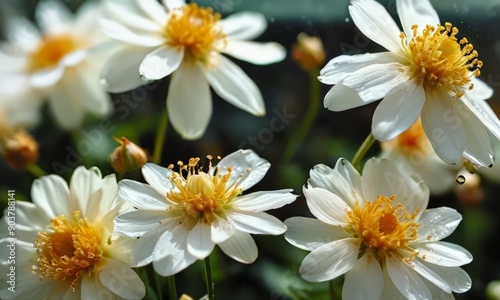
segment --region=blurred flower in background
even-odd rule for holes
[[[102,74],[103,80],[109,92],[121,92],[130,90],[151,81],[163,78],[173,73],[168,90],[167,109],[172,125],[184,139],[199,139],[205,131],[212,113],[212,104],[209,84],[219,96],[237,107],[255,115],[261,116],[265,114],[265,106],[259,89],[241,68],[220,53],[225,53],[242,60],[255,64],[269,64],[283,60],[286,55],[284,48],[276,43],[263,43],[246,41],[260,35],[265,31],[267,24],[265,17],[257,12],[240,12],[222,20],[220,14],[216,13],[210,8],[200,7],[196,3],[186,4],[182,1],[163,1],[164,6],[153,0],[139,0],[134,2],[108,1],[105,19],[101,22],[103,31],[111,37],[124,43],[123,48],[107,61]]]
[[[297,36],[297,43],[293,46],[291,55],[295,62],[302,68],[307,71],[314,70],[321,67],[324,63],[325,59],[325,53],[324,49],[323,44],[320,38],[315,36],[309,36],[302,32]]]
[[[0,63],[7,68],[0,71],[0,95],[9,94],[13,88],[20,90],[19,96],[35,102],[44,99],[48,99],[49,107],[57,123],[63,128],[68,130],[78,128],[83,121],[86,112],[102,117],[110,113],[112,109],[110,98],[99,82],[99,73],[102,67],[104,57],[108,56],[113,48],[102,44],[106,39],[104,35],[100,34],[98,21],[100,16],[100,5],[95,3],[86,3],[75,16],[62,4],[57,1],[47,0],[39,3],[36,8],[36,18],[40,31],[27,19],[14,17],[7,22],[6,34],[10,43],[0,48]]]

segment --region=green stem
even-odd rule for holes
[[[207,292],[209,300],[214,300],[214,285],[212,277],[212,273],[210,260],[210,256],[207,256],[204,261],[205,262],[206,282]]]
[[[173,276],[168,276],[167,278],[169,290],[169,299],[174,300],[178,299],[175,280],[175,275],[171,275]]]
[[[359,165],[366,154],[370,148],[371,148],[375,141],[375,139],[372,133],[370,131],[370,133],[364,141],[354,156],[352,160],[352,164],[355,168],[359,170]]]
[[[319,109],[320,99],[320,83],[317,79],[318,70],[314,69],[309,72],[310,82],[310,93],[309,106],[306,114],[295,135],[293,135],[288,145],[285,150],[283,157],[283,161],[286,162],[290,160],[294,155],[300,146],[303,142],[316,118]]]
[[[137,271],[144,284],[146,288],[146,295],[144,299],[149,300],[158,300],[158,298],[153,288],[151,287],[149,278],[148,273],[148,268],[146,267],[142,267],[141,269],[140,267]]]
[[[163,299],[162,281],[162,279],[158,273],[154,272],[154,277],[156,289],[156,293],[159,299]],[[172,298],[175,299],[177,298]]]
[[[169,119],[168,118],[168,113],[166,109],[162,114],[155,141],[155,144],[153,162],[156,164],[160,164],[164,145],[167,133]]]
[[[31,164],[26,167],[26,170],[32,174],[33,176],[38,177],[44,176],[47,175],[45,171],[39,166],[36,164]]]
[[[329,283],[329,289],[330,299],[332,300],[336,300],[335,286],[335,282],[334,280],[330,280]]]

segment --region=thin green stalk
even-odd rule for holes
[[[142,267],[138,269],[137,270],[138,274],[142,280],[146,288],[146,295],[144,299],[149,300],[159,300],[154,290],[151,286],[148,274],[148,268],[146,267]]]
[[[317,79],[318,70],[314,69],[309,72],[310,82],[310,89],[309,104],[307,112],[302,122],[296,132],[292,137],[288,145],[285,150],[283,157],[283,162],[288,162],[294,155],[302,143],[309,132],[316,118],[319,109],[320,99],[320,83]]]
[[[169,291],[169,299],[175,300],[178,299],[175,280],[175,275],[171,275],[173,276],[168,276],[167,279]]]
[[[154,163],[159,164],[161,163],[161,159],[163,150],[163,147],[165,143],[167,132],[169,119],[168,118],[168,113],[166,109],[162,114],[155,141],[154,155],[153,160]]]
[[[36,164],[31,164],[26,167],[26,170],[32,174],[33,176],[38,177],[44,176],[47,175],[45,171],[39,166]]]
[[[210,260],[210,256],[207,256],[204,261],[205,262],[205,266],[206,280],[207,293],[209,300],[214,300],[214,285],[212,277],[212,273]]]
[[[329,283],[329,289],[330,299],[332,300],[336,300],[335,286],[335,282],[334,280],[330,280]]]
[[[375,139],[372,133],[370,131],[370,133],[364,141],[354,156],[352,160],[352,164],[355,168],[359,170],[359,165],[366,154],[370,148],[371,148],[375,141]]]
[[[156,293],[159,299],[163,299],[163,298],[162,279],[158,273],[153,270],[154,272],[154,277],[156,289]],[[172,298],[175,299],[177,298]],[[170,299],[172,299],[171,297]]]

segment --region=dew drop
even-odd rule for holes
[[[345,18],[345,22],[349,22],[351,20],[349,18]]]
[[[463,175],[459,175],[456,179],[456,182],[461,185],[465,183],[466,180],[464,176]]]

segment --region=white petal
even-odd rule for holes
[[[156,245],[153,255],[154,264],[153,265],[156,272],[163,276],[171,276],[183,270],[196,261],[196,257],[189,253],[187,249],[187,238],[189,232],[185,226],[181,225],[171,230],[164,232],[161,236]]]
[[[259,36],[264,32],[267,27],[267,21],[264,15],[260,13],[256,12],[250,12],[246,11],[233,14],[226,18],[220,21],[221,26],[222,25],[224,33],[231,39],[244,40],[248,40],[253,39]]]
[[[383,293],[381,299],[404,300],[407,300],[407,298],[401,294],[391,279],[387,271],[387,267],[383,269],[384,281],[384,288]]]
[[[361,106],[368,104],[376,100],[377,99],[366,101],[361,98],[356,90],[345,86],[341,83],[338,83],[329,90],[324,99],[324,107],[332,111],[342,111]]]
[[[176,8],[179,8],[186,4],[184,0],[162,0],[163,5],[170,11]]]
[[[418,250],[419,257],[428,262],[438,265],[446,267],[457,267],[466,264],[470,263],[472,261],[472,257],[471,253],[464,248],[458,245],[446,242],[435,242],[427,243],[424,242],[420,243],[415,243],[411,245],[413,247]]]
[[[85,216],[88,220],[92,220],[94,222],[101,222],[104,224],[108,222],[108,216],[110,218],[109,222],[112,222],[112,220],[117,214],[123,203],[117,196],[118,188],[115,174],[111,174],[104,177],[101,181],[101,188],[96,192],[92,194],[90,199],[89,199],[88,203],[92,203],[91,205],[87,205],[86,209]]]
[[[143,47],[137,47],[127,46],[129,47],[124,47],[112,55],[104,65],[101,74],[101,82],[105,87],[107,91],[114,93],[119,93],[131,90],[148,83],[141,79],[139,72],[139,66],[146,55],[151,52],[155,48]],[[125,61],[128,63],[123,63]]]
[[[228,220],[236,229],[236,230],[253,234],[265,234],[278,235],[283,233],[286,231],[286,227],[280,220],[273,216],[263,212],[258,212],[250,213],[243,211],[234,211],[227,212],[226,216]]]
[[[291,194],[292,190],[287,188],[286,190],[264,191],[256,192],[242,196],[236,197],[232,204],[233,208],[246,211],[251,211],[256,212],[279,208],[294,201],[298,196]]]
[[[54,216],[48,216],[45,211],[33,203],[26,201],[15,201],[16,225],[16,238],[20,241],[30,241],[32,244],[39,232],[46,230],[46,226],[50,224],[50,219]],[[4,217],[2,221],[2,227],[0,227],[0,234],[7,234],[8,213],[4,211]],[[31,244],[30,251],[33,247]]]
[[[287,231],[285,233],[285,239],[294,246],[304,250],[311,251],[327,243],[350,236],[345,231],[343,227],[326,224],[314,218],[296,217],[292,217],[284,221],[284,223],[287,227]]]
[[[100,171],[98,168],[94,167],[87,170],[84,166],[78,166],[75,170],[71,178],[70,187],[70,196],[76,205],[72,205],[69,209],[76,210],[76,209],[80,210],[83,216],[87,217],[87,206],[97,205],[89,201],[92,195],[102,188],[102,176]],[[94,200],[100,200],[99,198]],[[94,220],[88,220],[92,222]],[[111,199],[106,199],[107,201]]]
[[[473,85],[473,89],[468,92],[473,95],[475,99],[481,100],[485,100],[491,98],[494,92],[493,88],[492,88],[482,80],[472,75],[471,80]]]
[[[384,97],[399,86],[409,80],[407,73],[405,70],[406,67],[397,62],[391,62],[393,63],[379,64],[373,64],[365,67],[353,73],[344,80],[343,85],[354,89],[358,92],[360,97],[365,101],[372,101],[380,99]]]
[[[434,271],[421,261],[419,259],[415,259],[410,262],[411,267],[419,274],[424,278],[431,282],[434,286],[435,285],[443,291],[449,294],[450,293],[452,292],[449,286],[445,280],[440,276],[434,272]]]
[[[356,263],[360,245],[360,240],[356,238],[348,238],[325,244],[314,250],[303,259],[299,271],[302,277],[307,281],[318,282],[330,280],[342,275],[352,269]]]
[[[60,176],[54,175],[48,175],[35,180],[32,185],[31,192],[31,197],[34,203],[45,211],[49,217],[58,217],[56,216],[71,214],[69,207],[69,190],[66,182]]]
[[[119,197],[133,206],[139,209],[146,210],[157,210],[164,211],[170,206],[165,199],[165,195],[160,194],[154,189],[150,186],[142,183],[126,179],[119,181],[119,188],[118,193]]]
[[[223,52],[232,56],[238,59],[258,65],[264,65],[273,63],[281,61],[286,58],[286,52],[285,48],[281,45],[275,42],[263,43],[245,41],[233,40],[228,40],[227,44],[223,51]]]
[[[472,283],[471,279],[467,273],[462,269],[458,267],[444,267],[438,266],[424,262],[421,263],[425,265],[444,280],[446,282],[453,292],[459,293],[463,293],[467,291],[471,288]]]
[[[52,86],[61,80],[65,72],[64,66],[60,65],[51,68],[47,68],[36,72],[30,75],[30,83],[33,87],[42,88],[48,87]]]
[[[196,65],[182,64],[173,74],[170,83],[167,99],[167,108],[172,125],[179,134],[185,139],[194,140],[200,138],[206,130],[212,113],[212,104],[210,91],[208,83],[203,74],[203,71]]]
[[[190,231],[187,238],[187,249],[191,255],[195,256],[198,259],[203,259],[210,255],[215,245],[215,244],[211,239],[211,225],[202,221],[198,221],[194,227]]]
[[[441,24],[438,14],[432,6],[429,0],[402,0],[396,2],[396,6],[398,15],[402,24],[404,31],[409,39],[413,36],[412,25],[418,25],[419,33],[428,25],[436,26]]]
[[[114,231],[120,234],[130,237],[140,237],[149,232],[157,229],[164,226],[165,220],[170,216],[164,211],[146,211],[138,210],[121,214],[114,219]]]
[[[178,68],[184,56],[184,53],[183,49],[179,50],[168,46],[163,46],[146,55],[140,66],[139,71],[141,77],[147,80],[154,80],[161,79],[169,75]]]
[[[99,278],[98,274],[90,276],[83,276],[80,286],[81,292],[79,296],[83,299],[99,299],[99,297],[106,297],[113,298],[114,296],[112,292],[102,284]],[[62,295],[59,296],[62,298]]]
[[[205,76],[214,90],[219,96],[233,105],[241,109],[258,116],[261,116],[265,114],[265,106],[260,91],[254,82],[246,75],[242,69],[225,57],[221,55],[218,55],[216,64],[214,68],[204,69]]]
[[[307,188],[303,187],[303,193],[306,198],[307,204],[312,214],[315,216],[321,221],[334,226],[345,226],[348,224],[346,219],[347,215],[347,212],[352,209],[340,198],[336,195],[322,188]]]
[[[469,94],[466,92],[462,101],[472,112],[489,130],[496,138],[500,140],[500,121],[493,110],[491,108],[486,101],[476,100]]]
[[[158,23],[163,25],[167,22],[168,18],[166,11],[166,7],[162,6],[158,1],[154,0],[135,0],[135,3],[148,15]]]
[[[71,78],[73,82],[73,88],[81,92],[76,94],[75,97],[79,98],[86,110],[101,117],[109,114],[113,108],[110,96],[105,90],[104,86],[100,84],[98,70],[84,69],[79,69],[75,68]]]
[[[256,259],[258,255],[258,250],[254,240],[253,239],[250,234],[243,232],[235,231],[233,235],[227,240],[223,242],[218,244],[218,245],[224,253],[235,260],[239,262],[248,264],[253,263]]]
[[[234,233],[235,231],[235,227],[229,222],[225,219],[216,215],[212,223],[211,228],[211,239],[213,243],[218,244],[223,242],[230,238]]]
[[[165,17],[162,22],[159,23],[158,20],[147,18],[151,17],[145,14],[141,14],[138,10],[142,4],[143,1],[134,1],[137,6],[133,5],[129,6],[124,3],[120,2],[106,1],[105,4],[104,18],[108,18],[111,20],[116,21],[125,26],[129,28],[133,28],[135,31],[150,32],[152,33],[160,31],[162,26],[167,23],[167,17]],[[155,12],[161,15],[161,12]],[[146,1],[149,2],[154,2],[152,1]]]
[[[152,163],[148,163],[143,166],[141,170],[144,177],[147,183],[151,185],[160,195],[165,195],[174,187],[168,177],[172,175],[172,170],[168,169]]]
[[[111,38],[133,45],[145,47],[157,47],[165,43],[165,39],[161,36],[161,32],[135,32],[121,24],[109,19],[101,19],[100,22],[102,31]]]
[[[28,20],[24,18],[14,18],[7,23],[7,27],[5,31],[4,31],[7,35],[8,40],[25,52],[29,52],[34,50],[38,45],[41,39],[40,34],[35,26]]]
[[[145,286],[141,279],[137,274],[137,273],[124,263],[115,259],[105,258],[104,265],[99,275],[101,282],[105,286],[115,294],[126,299],[142,299],[145,295]]]
[[[386,259],[386,264],[388,273],[392,281],[399,291],[408,299],[432,299],[430,292],[425,284],[416,272],[405,263],[401,261],[401,259],[395,256],[387,256]]]
[[[342,299],[348,299],[379,300],[382,294],[384,283],[382,270],[379,262],[371,253],[367,252],[358,260],[350,271],[346,273],[344,284],[342,290]]]
[[[73,130],[79,127],[83,123],[84,115],[83,103],[78,97],[74,97],[75,91],[71,80],[72,76],[65,76],[51,91],[49,98],[49,109],[59,125],[61,127],[66,130]]]
[[[375,42],[392,52],[397,52],[401,47],[401,42],[399,36],[401,32],[389,13],[386,10],[382,4],[372,0],[352,0],[349,9],[350,14],[355,24],[363,34]]]
[[[372,132],[375,138],[380,141],[386,141],[392,139],[408,129],[418,118],[424,104],[425,96],[424,86],[413,81],[408,81],[394,89],[390,94],[385,97],[377,107],[373,115]]]
[[[153,261],[153,253],[160,236],[161,236],[163,232],[173,229],[167,226],[170,224],[168,224],[160,230],[148,232],[137,240],[132,249],[131,254],[130,260],[133,267],[139,267],[147,265]]]
[[[35,16],[37,24],[41,29],[44,34],[59,34],[69,29],[72,24],[71,24],[74,17],[69,8],[61,3],[62,2],[51,0],[42,1],[37,5],[36,10]]]
[[[379,53],[371,53],[351,55],[341,55],[332,59],[322,68],[318,77],[320,82],[331,85],[340,83],[348,76],[356,71],[373,64],[383,64],[393,62],[397,60],[396,56],[390,52],[383,52]]]
[[[437,94],[431,93],[427,93],[426,100],[421,113],[422,125],[426,134],[430,141],[433,148],[438,156],[447,163],[452,164],[456,164],[462,157],[465,147],[466,137],[459,117],[452,107],[453,101],[448,94],[442,92]]]
[[[244,191],[251,188],[263,178],[269,169],[271,165],[268,161],[262,158],[253,151],[249,149],[240,149],[222,158],[216,166],[221,168],[218,174],[223,175],[227,173],[227,168],[232,167],[231,177],[225,186],[231,186],[236,181],[238,181],[238,187]]]
[[[439,208],[427,209],[422,214],[418,220],[419,225],[418,230],[418,236],[417,241],[437,241],[445,238],[449,236],[456,228],[462,219],[462,215],[452,208],[444,207]]]

